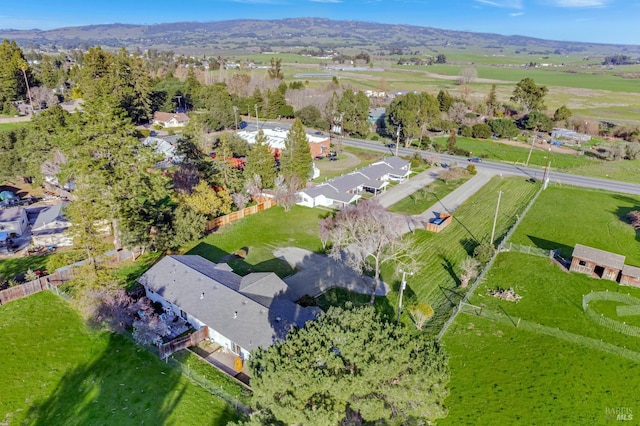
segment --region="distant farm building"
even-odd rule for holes
[[[551,134],[552,139],[562,139],[579,143],[587,142],[591,140],[591,136],[587,134],[580,133],[566,129],[558,128],[554,128]]]
[[[570,270],[582,273],[596,276],[600,278],[616,281],[624,265],[625,256],[609,252],[578,244],[576,244],[573,253],[573,257]]]
[[[605,279],[618,282],[623,285],[628,285],[640,287],[640,268],[628,265],[625,265],[625,256],[582,245],[576,244],[573,253],[573,257],[569,270],[590,275],[594,277]]]

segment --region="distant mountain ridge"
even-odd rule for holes
[[[321,18],[289,18],[276,20],[241,19],[211,22],[182,22],[147,25],[117,24],[94,25],[46,30],[0,30],[0,38],[13,39],[24,48],[67,49],[97,45],[115,48],[123,46],[130,50],[152,48],[187,53],[256,53],[262,51],[295,51],[295,49],[312,48],[329,50],[347,48],[371,52],[381,52],[393,49],[404,49],[408,51],[430,50],[434,53],[440,49],[467,49],[493,51],[508,48],[537,52],[611,55],[619,53],[630,55],[640,55],[640,45],[617,45],[547,40],[530,37],[448,30],[417,26],[353,21],[340,21]]]

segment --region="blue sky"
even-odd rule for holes
[[[416,25],[447,29],[515,35],[523,35],[548,39],[608,43],[640,44],[640,0],[208,0],[172,1],[111,0],[107,1],[77,0],[40,0],[14,1],[4,0],[0,12],[0,28],[30,29],[34,28],[45,29],[93,24],[118,23],[148,24],[185,21],[199,21],[203,22],[242,18],[273,19],[292,17],[321,17],[333,19]]]

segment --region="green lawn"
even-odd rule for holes
[[[195,254],[200,255],[214,262],[218,262],[224,257],[242,248],[248,248],[248,254],[245,259],[231,258],[229,262],[235,272],[244,275],[250,271],[257,272],[275,272],[281,277],[289,276],[293,272],[289,265],[280,259],[274,257],[273,250],[279,247],[295,246],[319,253],[322,248],[318,233],[318,221],[330,213],[326,211],[299,206],[295,206],[287,213],[282,207],[276,206],[257,214],[251,215],[222,228],[201,240],[194,246],[187,249],[186,254]]]
[[[12,279],[17,275],[24,274],[29,269],[34,271],[39,270],[46,270],[48,259],[52,256],[57,256],[57,254],[52,254],[50,255],[42,256],[14,257],[0,260],[0,277],[7,279]]]
[[[511,163],[525,164],[529,155],[529,145],[522,143],[522,146],[515,146],[504,144],[491,140],[484,140],[461,137],[457,137],[457,146],[468,151],[472,152],[472,156],[477,156],[493,160]],[[566,154],[551,153],[551,170],[558,169],[565,171],[577,167],[590,165],[602,162],[601,161],[590,157]],[[528,165],[543,168],[547,163],[548,152],[540,149],[533,149]],[[434,138],[434,140],[442,146],[446,146],[446,137]]]
[[[418,267],[413,276],[408,276],[403,305],[407,306],[418,302],[431,304],[435,312],[434,318],[428,323],[428,332],[437,333],[450,313],[453,305],[457,304],[465,293],[459,287],[459,273],[458,266],[463,259],[471,254],[476,245],[489,240],[499,191],[503,191],[496,229],[496,241],[500,240],[539,187],[521,178],[503,178],[495,177],[462,205],[453,215],[454,221],[439,234],[420,230],[406,236],[415,250]],[[400,278],[391,267],[385,267],[382,276],[383,280],[391,285],[392,291],[388,297],[390,306],[397,306],[397,294]],[[409,318],[403,315],[403,320],[410,324]]]
[[[574,187],[552,185],[543,192],[511,238],[512,242],[534,246],[546,249],[560,249],[563,256],[568,257],[577,243],[625,255],[629,264],[640,267],[640,236],[624,218],[632,210],[640,210],[640,197]]]
[[[30,122],[17,122],[13,123],[0,123],[0,131],[6,131],[16,129],[18,128],[27,126]]]
[[[457,188],[469,179],[472,175],[464,175],[462,178],[456,181],[446,183],[440,180],[436,180],[427,186],[417,191],[388,208],[388,211],[413,215],[421,214],[428,208]]]
[[[619,286],[614,282],[593,279],[581,274],[565,272],[546,258],[517,253],[502,253],[483,283],[469,302],[483,308],[484,315],[480,317],[471,313],[461,313],[442,340],[451,357],[451,394],[446,403],[450,410],[449,417],[438,423],[443,425],[470,424],[607,424],[616,418],[610,418],[607,408],[630,407],[635,415],[639,408],[636,390],[640,384],[640,340],[605,328],[590,320],[582,311],[582,296],[592,290],[629,293],[636,297],[640,297],[640,289]],[[487,295],[487,288],[514,287],[523,298],[519,303],[502,301]],[[626,318],[617,318],[613,309],[594,304],[589,306],[621,322]],[[494,320],[484,317],[490,312],[494,314]]]
[[[0,399],[0,422],[11,424],[62,425],[149,424],[223,424],[238,419],[232,407],[192,383],[147,351],[124,337],[90,329],[67,303],[49,292],[43,292],[0,307],[0,347],[2,395]]]

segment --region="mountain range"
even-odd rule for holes
[[[467,32],[406,25],[398,25],[356,21],[344,21],[319,18],[292,18],[275,20],[242,19],[212,22],[183,22],[148,25],[112,24],[62,28],[50,30],[0,30],[0,37],[14,40],[23,48],[48,50],[82,48],[98,45],[114,48],[123,46],[130,50],[145,49],[172,50],[179,53],[198,54],[248,54],[266,51],[295,52],[305,49],[314,49],[380,53],[400,50],[405,53],[433,54],[446,50],[466,50],[491,54],[509,51],[552,54],[607,55],[621,54],[630,55],[640,55],[640,45],[617,45],[547,40],[514,35],[510,36],[496,34]]]

